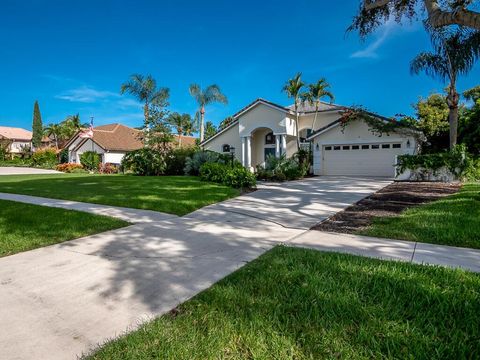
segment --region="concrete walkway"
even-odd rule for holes
[[[0,167],[0,176],[3,175],[24,175],[45,174],[62,174],[64,173],[53,170],[35,168],[25,167]]]
[[[135,225],[7,257],[0,259],[0,358],[15,359],[45,358],[50,359],[71,359],[110,338],[135,328],[144,321],[164,313],[193,296],[278,244],[286,243],[295,246],[306,246],[323,250],[348,250],[367,253],[362,247],[370,246],[370,250],[386,258],[410,257],[415,246],[401,241],[396,247],[377,238],[377,245],[359,244],[355,246],[354,239],[342,240],[343,235],[336,236],[307,231],[311,226],[388,184],[385,180],[322,177],[282,185],[264,186],[254,193],[203,208],[184,217],[171,216],[157,220],[138,220],[141,216],[133,215],[130,221],[138,221]],[[97,213],[97,205],[24,197],[24,202],[33,201],[41,205],[56,206]],[[118,208],[102,207],[113,211],[109,215],[123,216]]]

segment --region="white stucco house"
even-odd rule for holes
[[[395,177],[396,155],[417,153],[418,144],[415,136],[395,132],[381,136],[375,135],[364,121],[358,120],[351,122],[343,129],[339,120],[347,107],[322,102],[314,125],[315,108],[311,106],[299,106],[299,114],[298,129],[293,105],[285,107],[263,99],[258,99],[234,114],[232,123],[201,144],[204,149],[219,152],[229,152],[231,147],[235,147],[235,156],[246,167],[253,171],[257,165],[265,165],[265,159],[269,154],[291,156],[298,150],[296,135],[298,130],[301,140],[301,146],[311,146],[313,154],[313,170],[315,175],[334,175]],[[391,121],[385,118],[378,116],[381,121]]]

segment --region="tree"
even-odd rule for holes
[[[178,112],[174,112],[168,116],[167,121],[175,130],[176,132],[179,137],[179,142],[178,144],[180,148],[181,146],[182,136],[187,134],[187,132],[190,132],[192,128],[192,120],[190,115],[188,114],[179,114]]]
[[[235,120],[233,117],[230,116],[221,121],[219,125],[219,129],[222,130],[232,124]]]
[[[294,98],[294,107],[296,118],[297,145],[298,148],[300,148],[299,127],[299,120],[298,107],[300,100],[300,90],[304,87],[305,83],[301,79],[301,73],[297,73],[292,79],[287,80],[287,81],[282,89],[282,91],[286,93],[289,98]]]
[[[43,131],[43,126],[38,101],[35,101],[34,106],[33,114],[32,131],[32,146],[36,149],[40,147],[41,147],[42,143]]]
[[[221,91],[218,85],[214,84],[207,87],[206,89],[202,90],[198,84],[191,84],[189,88],[190,93],[197,103],[199,108],[200,118],[200,142],[203,142],[205,137],[204,121],[205,113],[205,107],[210,104],[218,102],[219,103],[227,104],[228,102],[227,98]]]
[[[449,131],[449,124],[448,120],[449,110],[446,100],[446,96],[441,94],[432,94],[426,98],[428,99],[421,99],[412,107],[415,108],[419,129],[429,138]]]
[[[423,71],[429,76],[439,78],[443,81],[448,83],[448,88],[446,100],[449,110],[450,138],[449,144],[451,149],[457,144],[458,114],[458,106],[460,97],[456,88],[459,75],[466,75],[472,68],[475,62],[480,56],[480,32],[462,31],[457,31],[451,34],[446,34],[443,32],[433,34],[432,41],[434,52],[424,52],[418,55],[411,63],[411,72],[417,74]]]
[[[459,141],[467,146],[468,151],[480,157],[480,85],[473,88],[468,90],[463,93],[464,98],[473,104],[470,106],[467,105],[461,108],[459,122]]]
[[[315,114],[314,119],[312,123],[312,130],[314,130],[317,118],[320,103],[322,98],[328,97],[331,104],[334,100],[334,96],[333,93],[329,91],[330,85],[325,78],[322,78],[315,83],[308,85],[308,91],[302,94],[301,93],[301,97],[302,103],[307,103],[311,105],[315,106]]]
[[[45,127],[44,132],[45,136],[49,136],[47,137],[53,136],[54,138],[55,143],[57,150],[59,147],[59,139],[62,135],[64,133],[64,129],[63,129],[61,124],[57,124],[51,123]]]
[[[361,0],[360,5],[360,9],[348,30],[357,30],[363,38],[381,25],[393,18],[399,23],[404,19],[415,19],[420,17],[424,17],[424,21],[428,27],[437,29],[451,25],[457,25],[467,27],[477,31],[480,30],[480,13],[473,9],[478,9],[479,0]]]
[[[169,96],[169,88],[157,88],[156,80],[150,75],[144,76],[140,74],[132,74],[129,80],[121,85],[120,93],[123,94],[128,93],[134,96],[139,101],[144,104],[144,119],[145,123],[149,121],[149,117],[150,105],[163,105],[167,103]]]
[[[211,121],[207,121],[205,125],[205,139],[207,139],[213,136],[218,132],[217,128]]]

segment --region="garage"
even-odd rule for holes
[[[401,142],[387,142],[382,143],[344,144],[323,145],[322,154],[323,175],[369,176],[386,177],[395,177],[395,157],[405,153],[405,149],[402,149],[403,145]]]

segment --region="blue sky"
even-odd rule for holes
[[[188,93],[188,85],[194,81],[204,86],[216,82],[229,99],[229,105],[214,105],[207,109],[207,119],[217,123],[259,97],[285,105],[290,102],[280,90],[286,79],[301,71],[305,81],[314,81],[324,76],[331,84],[337,103],[344,105],[361,105],[389,117],[398,113],[412,114],[411,104],[420,97],[443,89],[442,83],[423,76],[412,76],[409,72],[409,62],[418,52],[431,48],[428,38],[419,22],[400,27],[393,22],[388,23],[363,43],[355,32],[347,35],[345,31],[357,9],[360,0],[343,0],[339,2],[308,0],[287,1],[277,0],[231,2],[227,1],[155,1],[89,0],[77,1],[51,0],[2,0],[0,15],[0,125],[31,127],[33,103],[38,98],[44,123],[62,121],[67,115],[79,113],[85,123],[94,115],[96,125],[119,122],[132,126],[142,125],[142,109],[131,97],[118,95],[120,86],[132,73],[152,74],[160,85],[171,89],[170,110],[194,114],[196,105]],[[477,85],[480,78],[480,65],[466,78],[461,78],[459,85],[460,90]]]

